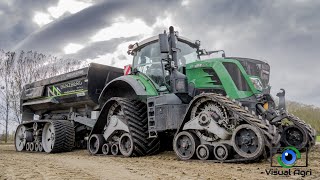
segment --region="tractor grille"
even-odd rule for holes
[[[204,68],[203,71],[208,74],[208,75],[211,79],[214,85],[221,85],[221,82],[218,76],[215,71],[211,68]]]

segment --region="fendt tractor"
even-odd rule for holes
[[[268,157],[273,147],[286,146],[294,146],[299,149],[310,148],[315,144],[315,130],[303,121],[287,112],[285,105],[285,91],[278,93],[279,105],[277,105],[270,94],[269,78],[270,68],[268,64],[263,61],[245,58],[226,57],[224,51],[221,58],[211,58],[207,55],[219,52],[200,49],[200,41],[192,41],[180,36],[170,26],[169,31],[129,46],[128,53],[133,56],[133,62],[129,67],[130,72],[123,75],[122,69],[96,64],[92,64],[87,68],[26,85],[21,102],[23,123],[16,129],[15,144],[17,151],[44,151],[48,153],[69,151],[86,145],[90,154],[119,155],[129,157],[150,155],[169,148],[173,149],[177,156],[183,160],[194,158],[224,162],[232,162],[253,161]]]

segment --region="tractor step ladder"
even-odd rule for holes
[[[148,126],[149,134],[149,138],[154,138],[158,137],[156,128],[155,115],[155,105],[154,98],[148,98],[148,104],[147,102],[148,112]]]

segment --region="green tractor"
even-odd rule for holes
[[[268,64],[259,60],[225,57],[224,51],[222,58],[200,60],[201,56],[219,52],[200,50],[200,41],[193,42],[178,35],[171,26],[168,33],[164,33],[129,46],[128,54],[133,55],[133,63],[129,74],[116,78],[106,84],[99,97],[100,114],[89,136],[88,143],[88,150],[92,155],[101,154],[123,155],[128,157],[154,154],[167,147],[171,147],[179,158],[183,160],[194,158],[227,162],[235,162],[259,160],[264,157],[268,157],[273,147],[293,145],[299,148],[310,147],[314,144],[315,131],[301,120],[287,113],[284,104],[284,93],[279,93],[280,103],[278,108],[270,95],[270,87],[268,86],[270,69]],[[287,126],[281,125],[282,119],[289,119],[291,124]]]

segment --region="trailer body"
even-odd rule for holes
[[[74,71],[38,81],[25,85],[21,98],[21,105],[22,121],[17,130],[23,131],[28,130],[19,136],[26,138],[28,143],[25,148],[31,149],[36,146],[44,146],[43,149],[48,152],[54,152],[69,151],[75,147],[80,148],[86,148],[86,143],[85,139],[89,134],[99,115],[100,106],[98,100],[100,94],[107,83],[123,74],[123,70],[119,68],[93,63],[89,65],[90,66]],[[56,148],[50,149],[51,143],[43,144],[44,136],[50,136],[50,132],[46,134],[46,130],[51,131],[53,128],[56,134],[62,130],[61,139],[69,139],[70,142],[63,143],[60,145],[68,148]],[[62,137],[64,134],[70,135],[67,137]],[[58,136],[55,143],[58,143]]]

